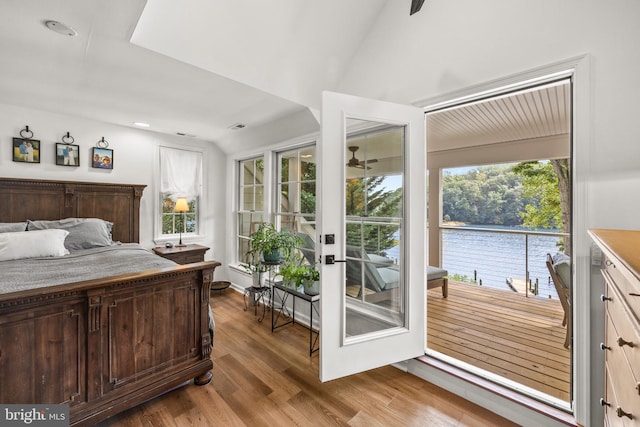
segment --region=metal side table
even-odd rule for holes
[[[281,281],[273,284],[271,296],[271,304],[272,310],[271,314],[272,320],[272,332],[281,327],[295,323],[295,307],[296,299],[301,299],[309,303],[310,308],[309,331],[309,353],[310,357],[315,352],[319,350],[319,331],[313,330],[313,325],[314,311],[319,318],[318,306],[320,299],[320,295],[309,295],[296,291],[295,289],[284,286]],[[291,295],[292,297],[292,308],[291,313],[285,304]],[[290,318],[291,320],[284,322],[278,323],[281,316]],[[278,313],[274,314],[277,308]]]

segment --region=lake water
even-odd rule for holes
[[[512,234],[462,229],[452,230],[442,230],[442,250],[443,268],[447,270],[450,278],[455,275],[464,276],[469,280],[476,279],[475,283],[479,284],[481,280],[483,286],[513,291],[506,282],[511,279],[524,283],[526,277],[525,248],[525,236],[520,234]],[[547,253],[554,254],[558,252],[557,245],[559,237],[530,235],[528,239],[530,280],[535,284],[538,280],[538,296],[557,299],[557,295],[545,263]],[[389,257],[398,259],[398,248],[393,248],[387,252]]]

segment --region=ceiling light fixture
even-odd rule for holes
[[[75,36],[78,34],[76,30],[69,26],[63,23],[53,20],[46,20],[45,23],[46,27],[55,32],[62,35],[71,36]]]
[[[151,126],[147,123],[141,122],[133,122],[133,124],[139,127],[147,128]]]

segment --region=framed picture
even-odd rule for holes
[[[13,138],[13,147],[12,145],[13,153],[13,161],[17,162],[36,163],[40,163],[40,141],[31,139],[23,138]]]
[[[114,160],[113,157],[113,150],[107,148],[93,147],[92,152],[92,168],[109,169],[113,169]]]
[[[56,143],[56,165],[68,166],[72,166],[76,167],[80,166],[79,157],[79,146],[77,145],[60,143]]]

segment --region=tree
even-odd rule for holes
[[[513,173],[510,165],[492,165],[479,167],[458,175],[446,174],[443,178],[443,217],[447,217],[452,221],[474,224],[515,226],[521,225],[522,220],[519,214],[525,204],[522,199],[521,178]]]
[[[522,215],[525,225],[534,227],[559,229],[565,232],[569,231],[571,226],[570,219],[570,172],[568,159],[556,159],[558,160],[522,162],[513,167],[513,171],[523,178],[523,194],[531,198],[535,203],[527,204]],[[570,256],[572,250],[570,239],[563,239],[563,251]]]
[[[351,216],[377,218],[396,218],[402,216],[402,188],[391,190],[387,189],[383,184],[385,176],[378,177],[350,178],[346,180],[346,215]],[[398,245],[396,234],[399,227],[391,225],[363,225],[351,223],[347,225],[347,244],[359,246],[362,238],[365,243],[365,249],[370,253],[387,254],[383,251]]]

